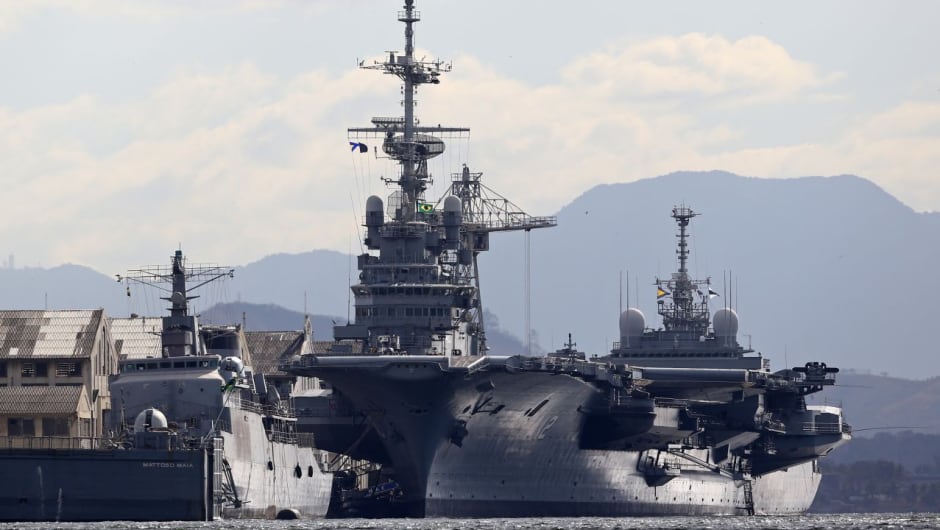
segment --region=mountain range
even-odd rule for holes
[[[619,337],[617,326],[619,309],[634,305],[645,313],[648,326],[658,327],[654,278],[666,279],[676,268],[676,226],[670,215],[672,207],[683,204],[702,214],[691,221],[689,268],[693,278],[710,278],[718,296],[710,300],[712,311],[729,303],[740,316],[739,340],[772,359],[773,370],[817,360],[840,367],[922,381],[940,374],[940,363],[931,331],[938,314],[931,296],[940,289],[940,277],[933,272],[940,256],[940,213],[917,213],[869,181],[855,176],[762,179],[715,171],[676,173],[630,183],[595,186],[557,212],[558,227],[530,232],[531,321],[533,342],[548,350],[560,347],[570,332],[582,351],[603,355]],[[298,254],[276,254],[237,268],[227,286],[196,301],[201,311],[220,301],[271,304],[340,321],[348,314],[350,281],[356,281],[355,260],[339,252],[319,250]],[[115,283],[114,278],[74,264],[48,268],[0,268],[0,306],[8,308],[63,308],[102,307],[115,316],[134,312],[159,315],[164,303]],[[498,318],[502,332],[525,337],[525,239],[522,233],[493,234],[490,250],[479,257],[484,305]],[[199,261],[212,260],[195,249],[183,249]],[[524,206],[524,197],[511,198]]]

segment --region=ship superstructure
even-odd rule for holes
[[[637,308],[627,308],[620,316],[620,341],[614,343],[611,355],[619,362],[641,366],[725,367],[764,370],[769,369],[769,360],[759,355],[751,355],[754,351],[739,344],[736,337],[739,325],[738,314],[728,305],[717,310],[712,317],[708,302],[721,296],[714,290],[711,278],[701,280],[692,278],[687,267],[689,257],[688,228],[692,219],[699,214],[686,206],[673,207],[671,214],[677,225],[677,248],[678,270],[665,279],[656,278],[655,284],[657,295],[657,310],[663,326],[658,329],[647,328],[645,315]]]
[[[366,246],[377,253],[359,256],[360,282],[352,286],[356,301],[356,323],[336,328],[334,351],[290,359],[281,368],[297,375],[316,376],[330,385],[333,394],[319,396],[321,415],[307,418],[312,429],[332,452],[380,464],[379,479],[354,499],[385,498],[388,502],[370,514],[465,517],[781,513],[800,513],[810,506],[820,479],[815,460],[847,440],[850,434],[838,407],[807,407],[803,397],[833,383],[835,370],[818,363],[771,374],[764,358],[737,344],[733,311],[718,312],[711,326],[707,306],[697,292],[711,284],[693,281],[687,272],[687,227],[694,212],[680,207],[674,214],[680,226],[678,272],[658,285],[664,294],[660,308],[666,330],[646,330],[641,312],[631,309],[621,316],[623,338],[611,355],[587,358],[570,339],[564,349],[544,357],[485,355],[476,255],[487,249],[488,232],[504,229],[529,229],[554,225],[555,219],[530,217],[510,202],[488,201],[478,174],[465,167],[455,176],[450,195],[433,204],[426,201],[427,159],[445,149],[440,135],[465,129],[418,126],[412,112],[414,86],[438,81],[445,65],[413,60],[413,26],[419,17],[411,0],[397,18],[406,24],[406,53],[371,66],[404,80],[405,118],[374,118],[374,127],[350,130],[353,149],[368,150],[357,134],[383,138],[382,151],[400,163],[401,173],[387,205],[376,196],[366,203]],[[353,515],[368,515],[375,504],[355,503]]]
[[[441,74],[449,71],[451,66],[440,61],[430,62],[414,58],[414,24],[421,19],[411,0],[407,0],[397,19],[405,24],[405,53],[390,52],[385,61],[361,67],[400,77],[402,83],[404,117],[373,117],[371,127],[348,129],[352,149],[368,151],[367,139],[380,139],[382,152],[397,163],[401,173],[385,182],[394,188],[387,201],[372,195],[366,201],[364,245],[372,252],[358,256],[359,283],[351,287],[355,298],[355,324],[335,327],[334,339],[361,341],[368,352],[413,355],[475,356],[486,352],[477,261],[478,254],[488,250],[490,231],[527,230],[556,225],[553,217],[532,217],[482,184],[480,175],[466,166],[452,177],[451,193],[436,202],[426,197],[429,181],[428,160],[445,152],[444,139],[469,134],[468,127],[421,126],[414,114],[415,90],[422,84],[439,84]]]

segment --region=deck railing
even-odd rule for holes
[[[44,436],[0,436],[0,450],[7,449],[24,449],[28,450],[43,449],[106,449],[114,447],[110,439],[98,437],[66,437]]]

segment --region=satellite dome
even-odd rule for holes
[[[621,337],[628,337],[633,338],[641,336],[645,327],[645,316],[638,308],[629,308],[621,313],[619,324]]]
[[[165,415],[155,408],[148,408],[139,413],[136,418],[134,424],[134,432],[139,433],[157,430],[166,430],[168,425]]]
[[[716,337],[735,337],[738,330],[738,317],[735,311],[729,308],[722,308],[715,312],[713,319],[713,326]]]
[[[237,357],[229,356],[222,359],[219,365],[222,371],[234,372],[238,374],[241,374],[244,368],[244,364],[242,360]]]
[[[453,196],[448,196],[444,201],[444,212],[462,212],[462,203],[459,197]]]
[[[367,198],[366,205],[366,212],[384,212],[384,207],[382,199],[376,195],[372,195]]]

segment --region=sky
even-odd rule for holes
[[[111,274],[149,263],[162,263],[180,245],[194,260],[241,265],[274,253],[327,249],[358,253],[363,201],[368,194],[388,195],[381,179],[395,171],[387,160],[348,151],[346,127],[367,126],[372,116],[401,116],[398,79],[356,66],[404,47],[401,1],[347,0],[151,0],[25,0],[0,3],[0,256],[14,256],[17,268],[77,263]],[[453,64],[440,85],[421,87],[416,112],[423,123],[470,127],[470,138],[458,140],[429,165],[436,180],[428,196],[440,196],[463,162],[484,173],[484,182],[534,215],[550,215],[596,184],[632,181],[681,170],[721,170],[765,178],[855,174],[871,180],[916,211],[940,211],[940,31],[940,2],[758,2],[745,1],[689,2],[417,0],[422,19],[416,26],[417,55]]]

